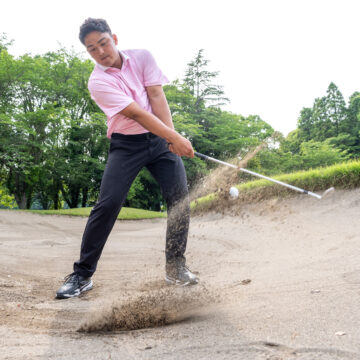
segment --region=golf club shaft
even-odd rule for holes
[[[283,182],[257,173],[237,166],[217,159],[211,157],[197,152],[194,152],[196,156],[197,156],[205,160],[209,160],[226,166],[230,167],[263,179],[273,182],[293,190],[296,191],[312,196],[318,199],[322,199],[321,195],[305,190],[289,184]]]

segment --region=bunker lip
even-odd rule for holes
[[[335,189],[332,187],[328,189],[321,195],[312,192],[307,190],[305,190],[296,186],[288,184],[279,180],[274,179],[269,177],[241,167],[228,163],[200,153],[196,152],[194,152],[196,156],[205,160],[208,160],[219,164],[224,165],[243,172],[272,182],[295,191],[314,197],[320,200],[323,199],[321,198]]]

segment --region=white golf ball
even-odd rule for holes
[[[235,187],[231,187],[229,191],[229,194],[232,199],[235,199],[239,196],[239,192],[237,188]]]

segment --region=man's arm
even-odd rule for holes
[[[146,89],[148,96],[154,115],[159,118],[162,122],[170,128],[174,129],[172,118],[168,103],[165,94],[161,85],[152,86],[146,87]]]
[[[187,139],[183,137],[172,128],[174,127],[170,127],[153,114],[143,109],[135,102],[133,102],[120,112],[123,115],[136,121],[141,124],[144,128],[148,130],[152,133],[161,137],[165,139],[167,142],[172,144],[170,150],[180,156],[194,157],[194,151],[191,144]],[[170,117],[171,120],[171,114]]]

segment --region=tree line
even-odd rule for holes
[[[34,207],[46,209],[52,208],[93,206],[97,199],[102,175],[107,158],[109,141],[106,137],[106,117],[92,100],[87,88],[87,82],[94,65],[90,60],[86,60],[71,50],[61,48],[57,51],[35,56],[28,54],[15,58],[9,51],[11,44],[4,35],[0,36],[0,206],[9,207],[14,197],[17,207],[23,209]],[[360,156],[360,92],[354,92],[347,105],[336,84],[330,83],[325,96],[315,99],[313,107],[301,109],[297,128],[286,137],[277,132],[257,115],[244,116],[221,110],[221,106],[228,102],[222,87],[213,83],[219,73],[208,70],[208,62],[201,49],[187,65],[184,78],[164,87],[176,130],[191,141],[196,150],[221,159],[238,158],[263,143],[263,149],[248,164],[249,168],[267,174],[276,174],[332,164]],[[138,175],[129,192],[125,206],[155,210],[159,210],[163,201],[158,185],[146,169]],[[184,158],[190,189],[209,171],[212,165],[196,158],[192,159]]]
[[[13,196],[18,207],[22,209],[34,207],[46,209],[52,208],[93,206],[97,199],[102,175],[107,158],[109,142],[106,136],[106,117],[92,100],[87,88],[87,82],[94,65],[73,51],[64,48],[41,55],[26,54],[17,58],[10,54],[11,42],[3,35],[0,40],[0,205],[9,206],[9,199]],[[164,89],[173,117],[175,128],[190,140],[197,151],[221,158],[236,156],[241,151],[254,147],[273,133],[273,129],[257,115],[245,117],[221,110],[221,105],[228,101],[221,86],[212,84],[218,73],[207,71],[208,62],[201,49],[187,66],[184,79],[175,81]],[[125,206],[159,210],[163,201],[157,184],[147,170],[143,170],[132,185]],[[184,160],[190,188],[207,172],[209,164],[196,158]]]
[[[289,133],[287,137],[277,134],[263,151],[250,162],[249,166],[255,169],[259,169],[268,174],[276,174],[304,170],[321,166],[326,166],[352,159],[358,159],[360,155],[360,92],[355,92],[351,95],[347,105],[342,94],[336,85],[332,81],[328,87],[325,96],[315,99],[312,108],[304,107],[301,111],[298,120],[297,129]]]

